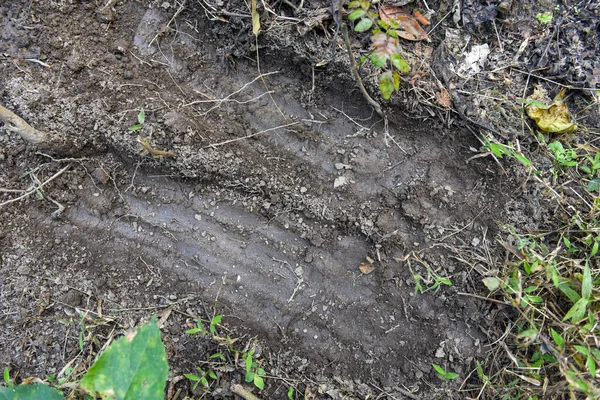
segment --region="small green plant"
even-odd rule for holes
[[[454,372],[448,372],[442,367],[434,363],[432,365],[435,370],[440,378],[445,381],[449,381],[455,379],[460,375]]]
[[[206,371],[196,366],[196,370],[200,373],[200,375],[192,374],[184,374],[184,376],[190,380],[195,383],[192,390],[195,390],[200,383],[202,386],[208,388],[209,384],[208,378],[215,380],[218,380],[216,373],[210,369]]]
[[[371,34],[371,48],[369,54],[361,59],[360,63],[364,62],[368,57],[374,66],[380,70],[378,84],[381,94],[385,100],[389,100],[392,94],[400,89],[400,73],[406,73],[410,71],[410,66],[402,56],[399,44],[399,39],[396,30],[401,28],[397,21],[391,17],[387,22],[382,20],[374,5],[369,1],[363,0],[361,1],[351,1],[347,7],[350,12],[348,16],[348,21],[358,21],[355,25],[354,29],[356,32],[363,33],[370,30]]]
[[[536,19],[541,23],[546,25],[553,21],[553,13],[552,11],[548,11],[543,13],[539,13],[536,15]]]
[[[578,157],[576,151],[573,149],[565,149],[560,141],[552,141],[548,146],[548,148],[551,152],[554,158],[554,160],[559,166],[564,168],[571,167],[578,165],[577,159]]]
[[[502,144],[495,142],[491,142],[489,139],[485,138],[483,139],[487,142],[483,148],[488,150],[497,157],[501,159],[505,155],[510,158],[513,158],[517,160],[527,168],[531,167],[531,161],[520,152],[515,149],[510,143],[508,145]]]
[[[396,261],[402,262],[406,262],[415,282],[415,294],[420,293],[422,294],[432,290],[436,294],[442,285],[452,286],[452,282],[449,278],[440,276],[437,272],[432,269],[430,265],[413,252],[404,258],[396,258]],[[425,268],[426,272],[426,277],[419,273],[415,272],[412,265],[412,261],[415,261]],[[425,287],[421,284],[424,283]]]
[[[10,376],[10,371],[8,367],[5,367],[3,370],[3,378],[6,385],[9,388],[14,386],[14,384],[11,379]]]
[[[253,382],[258,389],[263,390],[264,388],[264,382],[263,378],[266,374],[265,370],[255,361],[253,359],[254,349],[248,351],[245,355],[245,368],[246,372],[245,381],[249,383]]]
[[[131,131],[137,131],[141,129],[142,129],[143,125],[145,122],[146,116],[145,112],[143,108],[141,108],[139,113],[137,117],[138,121],[138,123],[133,125],[128,128]]]
[[[290,386],[287,393],[287,396],[289,400],[294,400],[294,388],[291,386]]]
[[[196,328],[193,328],[186,331],[187,335],[188,334],[194,335],[192,334],[201,333],[203,337],[209,332],[212,336],[216,335],[216,326],[221,322],[223,315],[217,315],[212,318],[210,322],[208,332],[205,329],[200,318],[197,319],[197,324]]]

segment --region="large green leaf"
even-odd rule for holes
[[[64,400],[63,395],[57,390],[43,384],[29,384],[27,385],[21,385],[8,388],[0,387],[0,400]]]
[[[81,388],[90,393],[97,393],[101,398],[124,400],[143,399],[148,400],[157,399],[163,399],[166,382],[168,375],[168,365],[165,350],[160,338],[160,332],[155,319],[140,327],[136,331],[117,340],[103,353],[85,375],[80,384]]]

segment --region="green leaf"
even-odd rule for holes
[[[500,279],[493,277],[487,277],[482,280],[483,284],[489,289],[487,290],[493,291],[495,290],[499,287],[501,283]]]
[[[289,400],[295,400],[293,399],[294,391],[294,390],[292,386],[290,386],[287,393],[287,396]]]
[[[563,321],[570,320],[574,323],[578,322],[585,317],[587,305],[588,305],[588,300],[584,298],[580,298],[571,308],[567,313],[563,319]]]
[[[399,74],[398,71],[394,71],[393,74],[393,78],[394,88],[396,92],[399,90],[400,86],[401,79]]]
[[[347,6],[348,9],[353,9],[359,7],[360,7],[361,3],[360,1],[351,1]]]
[[[564,340],[552,327],[551,330],[551,334],[555,343],[559,348],[559,349],[563,349],[564,344]]]
[[[253,361],[252,360],[253,350],[249,351],[246,357],[246,359],[245,368],[247,373],[250,373],[252,366]]]
[[[590,353],[589,349],[586,347],[578,345],[574,345],[573,347],[580,353],[586,356],[588,356]]]
[[[515,158],[525,166],[527,167],[531,166],[531,161],[526,157],[521,154],[515,152],[514,155]]]
[[[200,332],[204,332],[204,328],[200,325],[199,327],[190,329],[185,332],[188,334],[194,334]]]
[[[588,184],[587,189],[592,192],[600,190],[600,178],[593,178]]]
[[[454,379],[460,376],[459,375],[459,374],[453,372],[449,372],[445,375],[445,379],[450,380]]]
[[[389,100],[394,91],[394,84],[392,72],[388,71],[380,75],[379,82],[379,88],[381,92],[384,99]]]
[[[138,115],[138,122],[140,125],[144,123],[145,121],[146,116],[145,112],[143,108],[142,107]]]
[[[256,374],[253,381],[255,385],[258,389],[263,390],[264,388],[264,381],[262,377],[257,374]]]
[[[586,361],[586,365],[592,377],[595,377],[596,375],[596,364],[592,356],[590,355],[589,354]]]
[[[529,329],[524,331],[517,334],[516,338],[524,344],[528,344],[532,343],[536,339],[538,335],[538,331],[535,329]]]
[[[560,277],[556,271],[553,271],[553,275],[552,278],[554,286],[561,290],[574,304],[582,297],[578,293],[569,286],[570,281],[564,278]]]
[[[593,283],[589,264],[587,261],[584,270],[582,282],[582,298],[588,300],[591,298],[592,290]]]
[[[252,382],[254,379],[255,374],[251,372],[247,372],[245,379],[246,382]]]
[[[553,19],[553,12],[551,11],[547,11],[549,12],[539,13],[536,16],[536,18],[540,23],[545,24],[549,24]]]
[[[354,30],[357,32],[365,32],[369,30],[372,26],[373,25],[373,21],[372,20],[368,18],[364,18],[355,26]]]
[[[3,370],[3,378],[5,383],[8,387],[12,387],[13,385],[13,384],[10,379],[10,372],[8,367],[5,367]]]
[[[452,283],[450,279],[444,277],[441,277],[437,278],[438,281],[448,286],[452,286]]]
[[[139,124],[135,124],[137,125],[135,125],[131,126],[127,129],[131,131],[136,131],[142,128],[143,127]]]
[[[590,389],[589,388],[586,382],[579,378],[575,372],[571,370],[567,370],[565,373],[566,378],[570,385],[576,388],[581,391],[586,392]]]
[[[490,380],[488,376],[484,373],[482,365],[477,361],[476,362],[477,372],[480,379],[484,384],[489,383]]]
[[[216,374],[213,370],[209,370],[208,373],[209,377],[210,377],[215,380],[218,378]]]
[[[543,301],[543,299],[541,297],[537,296],[526,295],[525,297],[529,303],[533,303],[535,304],[542,303]]]
[[[592,247],[592,249],[589,256],[590,259],[596,255],[598,251],[599,247],[599,243],[598,241],[594,241],[594,243]]]
[[[535,106],[535,107],[547,109],[549,106],[542,102],[536,100],[522,99],[518,99],[518,103],[519,102],[523,104],[527,107]]]
[[[390,57],[392,65],[397,69],[402,72],[406,73],[410,71],[410,67],[409,65],[403,57],[398,53],[393,53]]]
[[[366,13],[366,11],[362,9],[356,9],[347,16],[348,20],[353,21],[365,15]]]
[[[377,51],[372,54],[371,58],[371,62],[376,66],[381,68],[385,66],[389,57],[390,56],[386,53]]]
[[[434,363],[432,363],[433,368],[434,368],[439,375],[444,376],[446,375],[446,371],[440,366]]]
[[[379,25],[382,29],[387,31],[390,27],[389,24],[384,21],[380,19],[378,19],[377,21],[378,27]]]
[[[43,384],[30,384],[26,385],[22,385],[6,388],[0,386],[0,399],[5,400],[63,400],[64,398],[61,392],[57,391],[57,390]]]
[[[138,328],[133,332],[122,337],[116,341],[105,351],[101,355],[84,376],[80,383],[81,388],[90,394],[97,393],[101,398],[122,399],[163,399],[165,387],[168,375],[168,365],[164,346],[161,341],[160,332],[155,317],[149,322]]]

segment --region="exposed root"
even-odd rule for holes
[[[28,123],[17,115],[0,104],[0,122],[4,122],[8,130],[17,133],[21,138],[42,148],[50,150],[59,153],[66,153],[67,146],[58,138],[42,131],[37,130],[29,125]]]
[[[231,391],[236,394],[240,396],[246,400],[260,400],[260,399],[242,386],[243,385],[237,384],[232,384],[231,387]]]

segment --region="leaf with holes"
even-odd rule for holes
[[[85,375],[80,384],[81,388],[91,394],[96,394],[105,399],[163,399],[166,382],[168,375],[168,365],[165,350],[160,338],[160,332],[155,317],[150,322],[114,342],[98,359]]]

